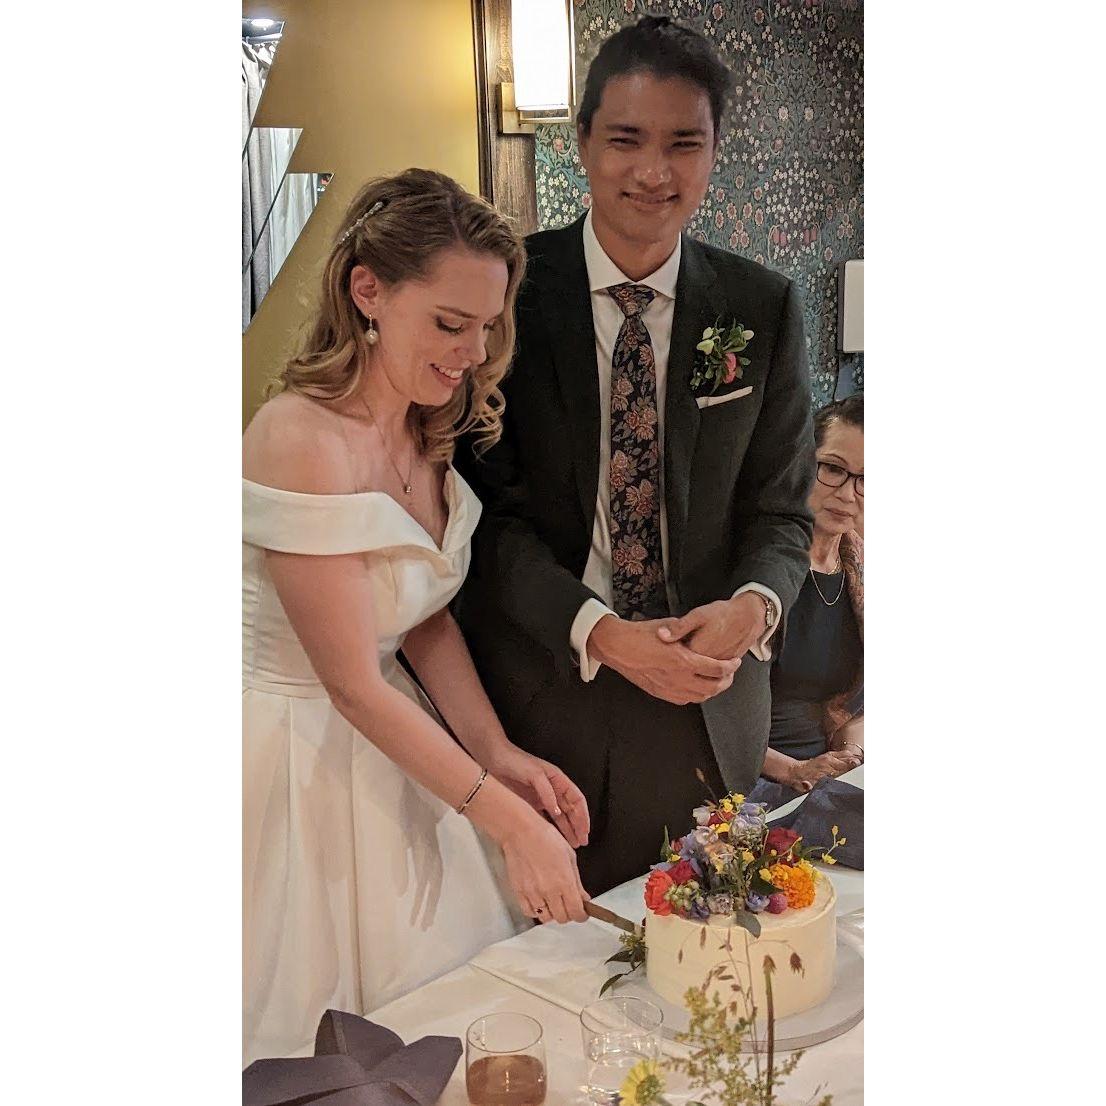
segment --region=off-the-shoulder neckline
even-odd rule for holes
[[[358,500],[376,496],[388,501],[423,534],[438,553],[444,553],[457,516],[457,510],[464,498],[464,490],[474,495],[467,483],[451,464],[447,464],[447,474],[453,489],[453,496],[446,492],[447,518],[440,545],[424,526],[397,500],[389,492],[373,491],[346,493],[308,493],[276,488],[242,477],[243,483],[266,493],[308,500],[334,502],[345,500]]]

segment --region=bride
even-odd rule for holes
[[[448,605],[463,583],[481,504],[450,462],[455,438],[465,432],[490,445],[500,435],[501,381],[514,347],[514,303],[524,266],[523,246],[495,210],[438,173],[412,170],[368,184],[354,201],[325,268],[321,306],[303,353],[290,362],[244,437],[244,1060],[310,1053],[317,1021],[328,1006],[364,1014],[470,959],[478,950],[521,929],[525,916],[561,922],[586,919],[574,848],[587,841],[589,822],[584,796],[561,771],[511,744],[494,714]],[[422,689],[396,658],[400,650]]]

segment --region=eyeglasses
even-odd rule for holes
[[[864,497],[864,475],[860,473],[854,473],[840,466],[830,462],[818,461],[816,477],[819,483],[829,487],[837,488],[842,486],[851,478],[854,482],[855,491],[858,497]]]

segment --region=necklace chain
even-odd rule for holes
[[[407,477],[404,477],[389,448],[387,441],[374,416],[372,411],[364,397],[360,396],[361,401],[367,412],[372,423],[379,433],[389,460],[400,481],[404,494],[409,497],[412,493],[413,487],[411,480],[414,464],[414,455],[412,451]]]
[[[819,596],[824,604],[831,607],[837,603],[843,593],[845,584],[845,580],[843,572],[841,581],[838,593],[832,601],[826,599],[819,586],[812,565],[808,570],[815,588]],[[843,568],[839,557],[835,571],[840,571]]]

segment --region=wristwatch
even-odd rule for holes
[[[759,592],[754,592],[758,597],[762,599],[765,605],[765,626],[768,630],[772,629],[775,624],[775,608],[773,602],[766,596]]]

